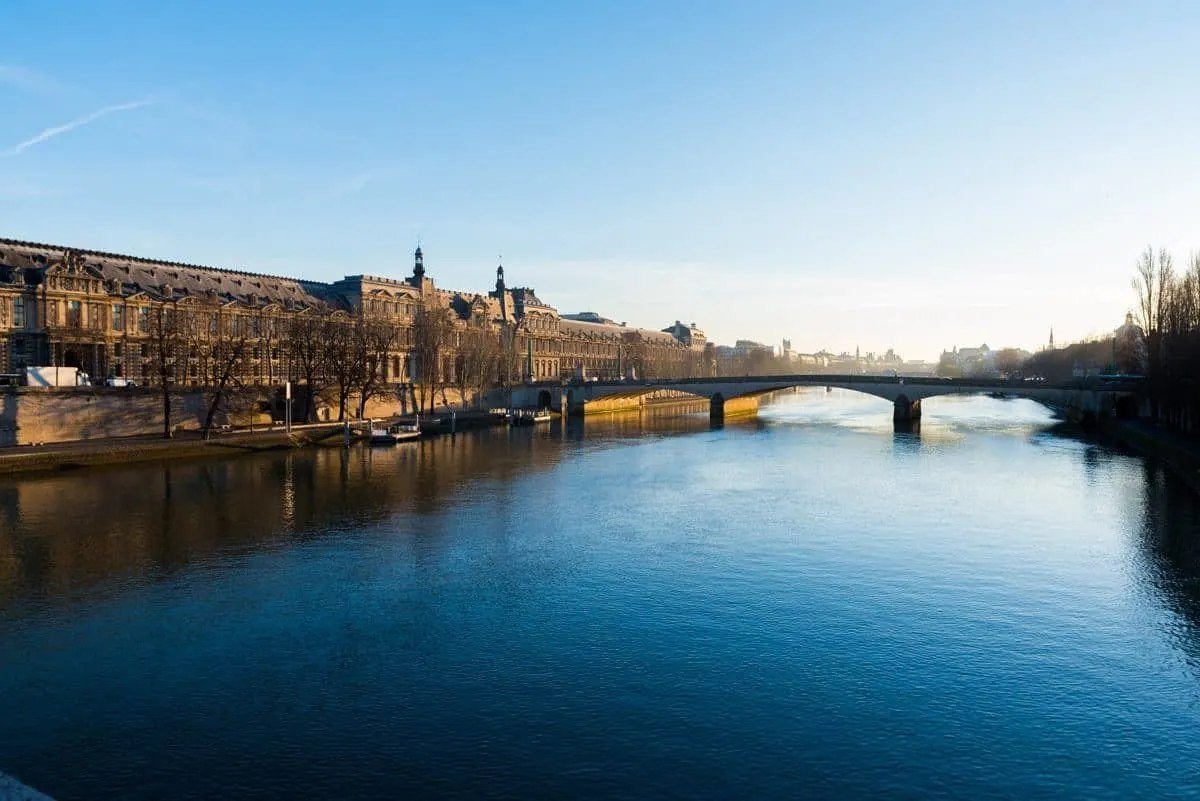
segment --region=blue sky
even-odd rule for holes
[[[1148,244],[1172,248],[1180,262],[1200,243],[1200,7],[1192,2],[672,2],[233,3],[0,1],[0,236],[321,279],[363,272],[403,278],[419,235],[431,275],[445,288],[486,290],[501,253],[510,285],[528,285],[563,311],[592,310],[645,327],[694,320],[716,340],[789,338],[801,350],[897,349],[906,357],[931,358],[950,344],[1039,346],[1052,324],[1060,341],[1110,330],[1133,302],[1128,283],[1137,254]]]

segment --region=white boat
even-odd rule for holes
[[[396,440],[390,428],[377,425],[373,420],[369,428],[368,439],[371,444],[382,445],[388,445],[395,444]]]
[[[513,410],[508,413],[508,424],[517,426],[531,425],[548,422],[553,418],[548,408],[538,410]]]
[[[368,438],[370,443],[374,445],[386,445],[395,444],[396,440],[389,430],[385,428],[378,428],[373,425],[370,429]]]
[[[421,432],[420,419],[417,415],[412,423],[396,424],[390,429],[399,434],[414,434],[419,435]]]
[[[375,445],[393,445],[399,442],[418,439],[421,433],[418,424],[396,424],[386,428],[378,427],[372,422],[369,434],[369,443]]]

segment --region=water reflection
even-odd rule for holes
[[[1200,670],[1200,497],[1193,488],[1152,460],[1146,460],[1143,472],[1143,505],[1133,517],[1138,523],[1137,531],[1142,557],[1141,566],[1142,584],[1148,586],[1174,617],[1169,635],[1185,652],[1189,662],[1195,669]]]
[[[1088,443],[1047,434],[1045,415],[1018,402],[930,404],[920,431],[895,432],[887,405],[797,393],[753,419],[713,427],[706,416],[617,415],[536,427],[475,432],[393,448],[340,448],[0,481],[0,748],[6,768],[63,797],[211,797],[236,786],[274,797],[329,797],[667,795],[752,797],[1005,796],[1170,797],[1195,778],[1194,702],[1200,682],[1200,502],[1156,467]]]
[[[386,449],[328,447],[281,455],[268,455],[19,479],[0,482],[0,518],[6,522],[0,537],[0,608],[24,596],[44,597],[75,592],[114,576],[168,572],[219,551],[242,549],[285,536],[304,537],[350,526],[368,526],[402,512],[431,515],[441,512],[464,484],[485,479],[502,485],[531,472],[551,469],[564,453],[548,432],[529,429],[498,429],[435,439]]]
[[[919,421],[914,421],[904,426],[897,424],[893,436],[893,446],[896,451],[902,453],[916,453],[920,451],[921,445],[921,429]]]
[[[598,441],[641,436],[664,436],[695,433],[711,430],[715,426],[720,427],[720,423],[713,423],[707,412],[681,415],[664,411],[648,410],[644,413],[624,412],[569,418],[566,424],[567,438],[574,441],[594,440]],[[559,420],[552,423],[559,426]]]

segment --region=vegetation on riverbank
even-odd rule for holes
[[[1124,324],[1111,336],[1075,343],[1062,348],[1050,348],[1032,356],[1021,369],[1027,375],[1038,375],[1054,381],[1067,380],[1082,373],[1115,372],[1144,376],[1143,394],[1145,414],[1152,420],[1180,434],[1192,436],[1200,429],[1200,387],[1196,380],[1200,373],[1200,253],[1192,253],[1184,270],[1177,270],[1174,259],[1167,250],[1148,248],[1138,258],[1132,283],[1135,296],[1133,306]]]

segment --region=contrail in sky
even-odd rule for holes
[[[131,110],[151,105],[155,101],[147,100],[142,100],[102,108],[61,125],[45,129],[33,137],[21,142],[4,152],[4,156],[13,156],[31,147],[54,137],[95,121],[110,114]]]

